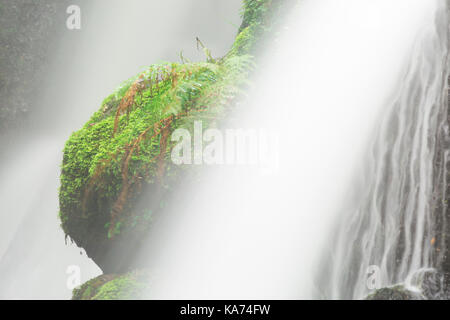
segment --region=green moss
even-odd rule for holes
[[[87,282],[78,288],[74,289],[73,294],[73,300],[121,300],[140,299],[145,292],[145,291],[150,289],[150,277],[148,272],[144,270],[138,270],[122,275],[102,275]]]
[[[108,282],[113,280],[119,276],[115,275],[102,275],[88,281],[78,288],[73,289],[73,294],[72,299],[75,300],[91,300],[98,292],[102,285],[103,285]]]
[[[273,38],[276,32],[278,32],[279,24],[283,19],[285,13],[294,5],[299,2],[295,0],[243,0],[244,5],[241,12],[243,21],[240,27],[239,32],[229,54],[255,53],[264,48],[268,39]]]
[[[266,20],[267,22],[267,15],[273,3],[278,1],[268,0],[244,0],[242,9],[241,13],[243,20],[242,24],[239,30],[240,33],[246,28],[250,26],[263,25]]]

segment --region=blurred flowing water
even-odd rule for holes
[[[300,2],[286,21],[278,38],[272,43],[254,86],[231,122],[224,129],[235,128],[278,134],[279,144],[272,152],[278,153],[279,165],[266,175],[259,166],[209,167],[201,182],[185,185],[149,240],[142,258],[147,260],[155,274],[148,298],[235,299],[360,298],[366,283],[365,275],[353,276],[353,269],[358,271],[371,262],[369,256],[384,256],[394,233],[402,229],[401,221],[405,221],[407,229],[418,230],[409,235],[405,248],[406,255],[411,255],[411,263],[399,264],[398,279],[413,268],[422,266],[424,252],[417,248],[417,242],[428,231],[430,220],[424,213],[432,182],[426,174],[431,174],[432,164],[427,133],[438,128],[444,120],[436,109],[443,90],[443,58],[447,49],[441,34],[437,36],[437,28],[441,29],[443,21],[439,19],[439,26],[433,25],[439,1],[419,0],[306,0]],[[398,210],[383,215],[386,225],[380,223],[380,203],[384,197]],[[372,137],[377,131],[383,140],[376,140],[373,153],[366,153],[367,146],[374,144]],[[353,195],[350,191],[355,180],[362,175],[365,179]],[[425,44],[415,45],[419,33],[424,33]],[[383,171],[392,161],[399,161],[387,173]],[[337,225],[341,226],[338,239],[332,239]],[[412,179],[409,193],[403,190],[408,179]],[[398,192],[410,197],[397,203]],[[386,268],[396,262],[386,257]],[[398,116],[393,115],[393,96]],[[419,184],[422,189],[420,195],[414,195]],[[415,52],[413,63],[409,64],[411,52]],[[385,153],[394,154],[391,162]],[[399,210],[406,209],[404,219]]]
[[[396,94],[385,113],[369,146],[352,204],[348,207],[339,221],[339,226],[329,253],[328,268],[324,276],[325,289],[320,294],[330,298],[363,299],[372,289],[367,280],[373,271],[379,288],[401,283],[408,285],[409,280],[424,271],[440,267],[445,251],[442,235],[445,231],[446,219],[446,203],[448,148],[448,104],[449,50],[449,12],[444,0],[438,3],[435,21],[424,28],[418,37],[410,58],[408,67]]]

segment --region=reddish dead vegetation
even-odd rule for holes
[[[131,86],[121,101],[118,107],[115,117],[113,135],[114,136],[117,131],[119,123],[120,116],[126,112],[128,117],[130,113],[134,104],[136,94],[142,90],[143,88],[143,83],[138,80],[134,83]],[[142,79],[142,76],[139,78]]]
[[[192,72],[185,69],[178,73],[174,67],[168,67],[164,68],[159,68],[154,78],[151,75],[150,78],[146,80],[144,79],[144,75],[141,75],[138,80],[133,83],[124,96],[121,101],[116,112],[114,124],[113,137],[118,129],[120,118],[120,116],[126,113],[128,117],[133,108],[135,101],[136,95],[142,93],[142,91],[146,89],[150,89],[150,97],[153,97],[153,91],[158,92],[159,90],[160,83],[170,80],[173,89],[177,86],[179,79],[183,79],[187,76],[191,76]]]
[[[123,181],[122,189],[117,200],[114,204],[111,211],[111,221],[109,229],[109,233],[112,237],[114,236],[113,231],[119,215],[123,212],[124,207],[128,199],[131,184],[128,178],[129,170],[128,170],[130,161],[134,152],[142,141],[146,138],[147,134],[153,129],[153,135],[149,139],[151,140],[161,134],[160,153],[156,158],[158,160],[158,165],[164,167],[164,166],[159,163],[163,162],[167,144],[167,140],[172,122],[173,123],[174,115],[162,120],[153,126],[148,128],[139,135],[132,144],[131,148],[128,149],[125,156],[125,160],[122,166],[122,183]],[[153,159],[149,162],[152,162],[156,159]]]

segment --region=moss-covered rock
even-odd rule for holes
[[[204,46],[207,61],[195,63],[164,63],[152,65],[136,76],[123,83],[115,92],[105,99],[100,108],[80,130],[72,134],[65,146],[62,167],[60,195],[60,217],[64,231],[79,246],[84,248],[89,256],[107,273],[123,273],[134,267],[130,264],[154,217],[164,211],[165,200],[184,172],[189,171],[191,166],[177,166],[170,159],[171,151],[175,143],[169,138],[175,129],[182,128],[192,131],[194,121],[201,121],[204,129],[219,126],[245,88],[254,62],[253,54],[265,35],[273,33],[276,13],[286,4],[296,1],[264,0],[244,0],[243,22],[235,42],[227,56],[215,60]],[[151,204],[142,206],[139,201],[144,192]]]
[[[73,300],[119,300],[140,299],[145,292],[150,289],[150,273],[145,270],[138,270],[122,275],[117,275],[113,274],[109,275],[102,275],[91,280],[82,285],[82,286],[73,290]]]
[[[369,295],[365,300],[423,300],[425,299],[420,293],[411,291],[407,289],[402,285],[398,285],[392,287],[380,289]]]
[[[250,56],[233,56],[223,61],[182,64],[161,64],[152,66],[138,76],[126,82],[113,94],[105,100],[100,109],[83,128],[71,136],[65,146],[62,170],[60,196],[60,215],[64,231],[96,261],[105,272],[119,272],[124,270],[129,258],[116,262],[111,262],[116,252],[133,252],[151,222],[153,214],[164,208],[164,195],[172,188],[182,167],[176,166],[169,160],[173,143],[170,138],[172,132],[178,128],[192,129],[194,120],[202,120],[204,127],[211,125],[224,114],[226,105],[237,95],[240,87],[244,84],[251,61]],[[137,207],[139,197],[143,191],[152,195],[152,207]]]

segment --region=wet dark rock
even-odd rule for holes
[[[445,285],[445,275],[442,273],[432,269],[426,269],[424,270],[420,270],[413,275],[409,281],[411,286],[417,288],[427,300],[445,300],[449,298],[449,294],[448,290]]]
[[[365,300],[425,300],[425,297],[420,294],[421,293],[411,291],[407,289],[402,285],[398,285],[396,286],[387,288],[383,288],[376,291],[368,296],[367,296]]]

